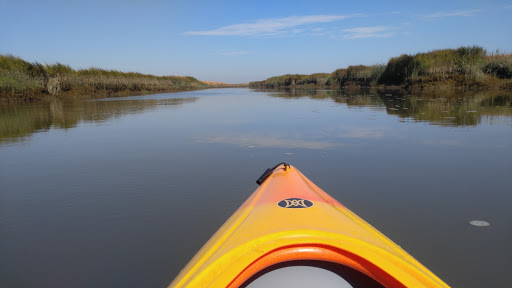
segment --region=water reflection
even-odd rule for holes
[[[358,108],[365,107],[399,117],[404,121],[427,122],[434,125],[455,126],[474,126],[480,124],[483,118],[488,119],[491,123],[501,121],[500,117],[512,117],[512,91],[488,91],[475,93],[450,91],[434,92],[410,92],[398,90],[361,89],[353,90],[302,90],[288,89],[277,91],[265,91],[268,96],[281,98],[294,99],[305,97],[322,100],[326,99],[338,104],[345,104],[349,108]],[[67,129],[75,127],[80,121],[91,122],[101,122],[127,114],[140,113],[164,105],[175,106],[193,102],[198,99],[197,95],[192,97],[177,98],[172,94],[156,94],[158,95],[128,97],[95,101],[71,100],[61,101],[57,100],[30,104],[20,104],[0,105],[0,143],[23,141],[29,138],[33,133],[47,131],[52,128]],[[286,146],[288,142],[297,143],[297,140],[289,141],[277,138],[273,139],[246,139],[249,135],[238,135],[221,138],[215,137],[200,139],[199,141],[210,143],[225,141],[241,145],[253,145],[248,143],[255,143],[261,146]],[[379,131],[364,131],[359,127],[353,131],[347,131],[341,137],[355,138],[368,137],[379,137],[383,134]],[[330,147],[334,144],[317,142],[319,143],[301,143],[304,148],[322,149]]]
[[[65,129],[76,127],[79,122],[102,122],[128,114],[141,113],[155,108],[162,105],[168,105],[175,106],[196,101],[198,97],[189,97],[187,98],[155,99],[139,100],[131,100],[121,99],[110,101],[86,101],[74,99],[63,101],[57,100],[28,104],[8,104],[0,105],[0,143],[5,142],[17,142],[27,140],[33,133],[47,131],[52,128]]]
[[[367,106],[385,109],[388,114],[415,121],[428,122],[435,125],[458,126],[472,126],[480,124],[482,117],[512,116],[512,91],[498,91],[462,92],[453,90],[430,92],[413,92],[398,90],[363,89],[345,90],[304,90],[288,89],[286,90],[268,92],[274,97],[287,98],[295,98],[308,97],[312,99],[331,99],[337,103],[343,103],[350,107],[356,107]]]
[[[264,136],[236,134],[232,135],[230,134],[226,134],[222,136],[207,136],[196,140],[197,143],[224,144],[228,144],[252,148],[294,148],[317,149],[322,150],[335,147],[340,145],[336,143],[332,143],[328,141],[312,140],[305,140],[294,138],[285,138],[281,136]]]

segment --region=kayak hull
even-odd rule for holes
[[[445,283],[392,241],[318,187],[293,166],[281,165],[275,169],[263,183],[212,237],[181,272],[169,287],[239,287],[257,273],[272,265],[295,261],[311,260],[335,263],[352,268],[374,279],[385,287],[448,287]]]

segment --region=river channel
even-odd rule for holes
[[[349,90],[327,91],[265,91],[246,89],[210,89],[204,90],[115,98],[41,101],[37,103],[0,105],[0,287],[93,287],[97,288],[128,287],[165,288],[195,253],[257,187],[255,181],[265,169],[283,161],[292,164],[317,185],[401,246],[449,285],[455,287],[510,287],[512,250],[512,91],[410,93],[405,91]]]

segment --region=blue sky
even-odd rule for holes
[[[238,83],[260,80],[283,74],[307,74],[332,71],[352,65],[386,63],[390,57],[445,48],[454,48],[467,45],[478,45],[490,50],[512,51],[512,1],[452,1],[448,0],[414,1],[329,1],[325,0],[307,1],[227,1],[98,0],[77,1],[71,0],[38,1],[16,0],[0,0],[0,53],[18,56],[30,61],[67,64],[76,69],[94,67],[146,73],[158,75],[188,75],[204,80]]]

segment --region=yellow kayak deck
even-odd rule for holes
[[[239,287],[259,271],[276,264],[292,261],[313,260],[340,264],[364,273],[386,287],[449,287],[446,284],[396,244],[319,188],[294,167],[285,164],[276,168],[246,201],[212,237],[193,258],[168,287]]]

